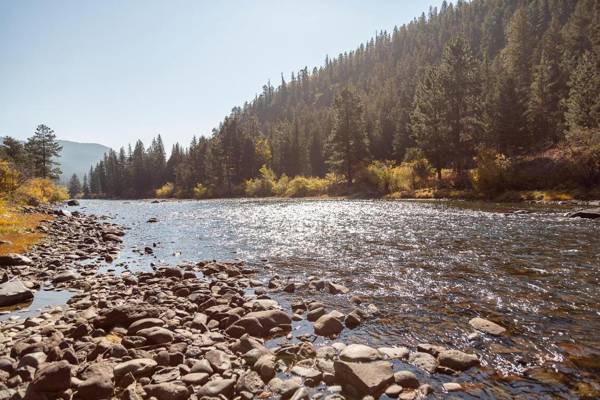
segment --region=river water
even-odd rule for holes
[[[352,295],[362,295],[382,311],[380,318],[344,334],[344,340],[375,345],[406,345],[412,347],[425,342],[476,352],[483,359],[484,369],[458,377],[434,377],[442,381],[456,380],[467,383],[468,391],[457,396],[468,398],[574,398],[594,395],[600,383],[600,221],[565,218],[565,209],[531,206],[528,214],[509,213],[524,205],[515,206],[465,202],[435,202],[360,200],[259,200],[174,201],[157,204],[146,201],[81,201],[81,211],[112,217],[113,221],[130,228],[125,238],[125,249],[117,262],[127,263],[132,270],[147,268],[151,264],[175,264],[210,259],[241,259],[293,280],[302,280],[311,275],[329,277],[349,287]],[[499,338],[485,337],[468,340],[472,330],[467,321],[476,316],[490,319],[508,328],[508,335]],[[310,295],[345,312],[350,310],[349,296],[318,295]],[[154,256],[140,256],[135,250],[154,245]],[[157,217],[158,223],[146,223],[150,217]]]

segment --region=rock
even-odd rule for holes
[[[378,361],[366,363],[358,363],[342,361],[334,361],[335,380],[345,385],[349,385],[356,389],[361,396],[370,395],[376,397],[383,393],[388,386],[394,382],[394,378],[391,363],[384,361]]]
[[[256,337],[263,337],[268,335],[271,329],[279,327],[285,330],[289,330],[291,327],[291,316],[282,310],[267,310],[265,311],[261,311],[251,312],[247,314],[242,318],[235,322],[231,327],[240,327],[244,329],[244,332]]]
[[[39,369],[36,372],[32,385],[38,392],[47,393],[47,392],[52,393],[61,392],[68,389],[71,384],[71,367],[67,361],[63,360],[63,361],[54,362],[44,365]]]
[[[21,280],[17,278],[14,278],[4,283],[0,283],[0,307],[13,305],[27,301],[33,299],[33,292],[24,286]]]
[[[76,199],[71,199],[67,201],[67,205],[70,206],[79,206],[80,204],[80,202]]]
[[[72,281],[73,280],[78,279],[81,277],[75,271],[69,270],[67,271],[66,271],[56,275],[52,280],[54,284]]]
[[[114,375],[115,381],[118,385],[119,382],[126,374],[131,373],[133,377],[138,378],[152,375],[152,373],[157,364],[154,360],[147,358],[140,358],[127,361],[119,364],[115,366],[113,371]]]
[[[336,314],[329,313],[324,315],[323,315],[317,319],[314,324],[314,330],[317,335],[324,336],[333,336],[338,334],[345,328],[339,317],[336,316]]]
[[[265,354],[258,359],[252,368],[262,377],[263,381],[267,381],[275,376],[276,368],[275,362],[276,360],[274,355],[270,354]]]
[[[384,357],[384,359],[406,359],[409,357],[410,351],[407,347],[381,347],[377,349]]]
[[[198,396],[207,396],[216,397],[222,395],[230,399],[233,392],[235,381],[234,379],[229,379],[217,378],[217,379],[210,381],[200,388],[198,392]]]
[[[57,215],[63,216],[68,218],[72,217],[72,213],[70,211],[63,209],[61,209],[57,211]]]
[[[86,380],[81,382],[77,387],[77,391],[75,397],[76,399],[87,400],[100,400],[109,399],[113,396],[114,387],[111,375],[107,374],[97,374],[99,375],[93,376]]]
[[[33,261],[29,258],[25,256],[18,254],[12,253],[4,255],[0,255],[0,266],[7,266],[28,265],[32,265]]]
[[[307,320],[313,322],[317,320],[322,316],[325,314],[325,310],[323,307],[319,307],[311,310],[307,313]]]
[[[164,344],[173,342],[174,338],[174,334],[169,330],[165,328],[155,326],[155,327],[140,329],[136,334],[147,339],[150,344]]]
[[[576,218],[595,219],[600,218],[600,208],[594,208],[593,209],[589,209],[568,213],[568,217],[572,218]]]
[[[163,382],[165,383],[153,384],[144,386],[143,388],[146,393],[148,397],[154,397],[158,400],[187,400],[189,397],[189,392],[186,386],[179,384],[168,382]]]
[[[195,372],[188,374],[184,375],[181,379],[185,384],[190,385],[201,385],[205,384],[208,380],[209,378],[209,374],[204,372]]]
[[[427,353],[433,355],[435,358],[441,352],[447,350],[443,346],[435,345],[427,343],[417,344],[417,350],[420,352]]]
[[[148,223],[157,223],[158,221],[158,219],[156,217],[152,217],[148,219],[147,222]]]
[[[388,387],[385,391],[385,395],[392,398],[397,398],[403,390],[403,387],[397,384],[392,384],[392,385]]]
[[[405,371],[401,371],[394,373],[394,381],[399,385],[405,388],[413,389],[417,389],[420,385],[418,380],[415,374],[410,371],[406,370]]]
[[[205,359],[209,361],[210,365],[217,371],[222,372],[231,369],[231,363],[229,355],[228,355],[222,351],[213,349],[209,351],[205,354]]]
[[[280,394],[282,399],[286,399],[292,396],[302,384],[302,380],[298,377],[294,377],[290,379],[283,380],[279,378],[274,378],[269,381],[269,386],[270,390],[276,393]]]
[[[330,293],[335,295],[336,294],[345,294],[349,292],[349,288],[346,287],[342,285],[333,283],[331,282],[327,282],[327,288],[329,292]]]
[[[469,323],[472,327],[478,330],[488,334],[498,336],[503,334],[506,330],[505,328],[491,321],[478,317],[477,317],[470,320]]]
[[[322,378],[322,372],[313,368],[302,367],[297,365],[292,368],[290,372],[295,375],[296,375],[305,379],[305,383],[309,386],[317,386],[320,382]]]
[[[434,373],[438,366],[438,362],[436,358],[431,355],[432,354],[421,352],[410,353],[409,362],[414,365],[430,373]]]
[[[479,366],[479,359],[474,355],[465,353],[458,350],[446,350],[439,353],[438,359],[440,366],[446,367],[451,369],[455,371],[463,371],[475,366]]]
[[[162,327],[164,324],[164,320],[157,318],[144,318],[139,320],[135,321],[129,325],[127,333],[129,335],[136,335],[139,330],[154,327]]]
[[[258,373],[254,371],[244,371],[240,376],[236,384],[236,390],[238,393],[242,391],[246,391],[255,394],[261,391],[264,385],[264,383]]]
[[[352,312],[346,316],[344,322],[346,326],[350,329],[353,329],[361,324],[362,320],[359,315],[355,312]]]
[[[448,392],[458,391],[462,390],[462,386],[458,383],[452,382],[448,382],[443,384],[443,388]]]
[[[349,344],[340,354],[340,359],[345,361],[358,362],[368,362],[378,360],[382,358],[381,353],[377,350],[368,346],[360,344]]]

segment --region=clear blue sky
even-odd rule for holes
[[[316,0],[296,1],[274,0],[239,1],[117,0],[88,1],[44,0],[40,1],[0,0],[0,134],[24,138],[31,135],[37,124],[44,123],[52,127],[60,138],[119,147],[140,138],[146,143],[159,132],[169,146],[177,140],[187,145],[193,135],[208,134],[233,107],[253,98],[269,78],[277,86],[282,71],[287,79],[290,73],[306,66],[311,68],[322,64],[326,55],[333,56],[355,48],[379,30],[389,30],[418,16],[432,5],[439,6],[442,0],[378,1],[354,0]]]

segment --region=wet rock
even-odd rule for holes
[[[385,391],[385,395],[392,398],[397,398],[403,390],[403,386],[396,384],[392,384],[392,385],[388,387]]]
[[[330,312],[330,313],[323,315],[317,319],[314,324],[314,330],[317,335],[324,336],[333,336],[339,334],[344,328],[344,326],[337,314]]]
[[[309,311],[307,314],[307,320],[313,322],[317,320],[326,313],[324,308],[323,307],[319,307]]]
[[[356,312],[352,312],[346,316],[344,322],[344,323],[349,329],[353,329],[361,324],[362,320],[360,316]]]
[[[506,332],[505,328],[491,321],[478,317],[477,317],[470,320],[469,323],[472,327],[482,332],[497,336],[501,335]]]
[[[340,354],[340,359],[345,361],[358,362],[368,362],[378,360],[382,358],[381,353],[377,350],[368,346],[360,344],[349,344]]]
[[[267,310],[265,311],[258,311],[249,313],[245,316],[234,323],[232,326],[238,326],[243,328],[246,333],[256,337],[263,337],[269,334],[271,329],[279,327],[285,330],[289,330],[291,327],[291,316],[282,310]]]
[[[79,206],[80,204],[80,202],[76,199],[71,199],[67,201],[67,205],[70,206]]]
[[[152,217],[148,219],[147,222],[148,223],[157,223],[158,221],[158,219],[156,217]]]
[[[28,265],[32,265],[33,261],[29,258],[25,256],[18,254],[12,253],[8,253],[10,254],[0,255],[0,266],[9,266]]]
[[[330,293],[335,295],[336,294],[345,294],[349,292],[349,288],[346,287],[342,285],[333,283],[331,282],[327,282],[327,288],[329,292]]]
[[[4,283],[0,283],[0,307],[12,305],[28,301],[34,298],[33,292],[26,287],[21,280],[17,278],[14,278]]]
[[[592,208],[594,209],[589,209],[573,212],[568,214],[568,217],[573,218],[595,219],[600,218],[600,208]]]
[[[153,384],[144,386],[143,388],[147,395],[147,396],[156,398],[158,400],[187,400],[189,397],[189,392],[186,386],[180,384],[165,382],[166,383]]]
[[[446,350],[439,353],[438,359],[440,366],[446,367],[451,369],[455,371],[463,371],[475,366],[479,366],[479,361],[477,356],[465,353],[458,350]]]
[[[394,374],[394,381],[399,385],[405,388],[413,389],[417,389],[420,385],[418,380],[415,374],[410,371],[404,370],[406,371],[399,371]]]
[[[376,397],[383,393],[388,386],[394,382],[394,378],[392,370],[392,366],[389,362],[383,361],[378,361],[366,363],[358,363],[342,361],[334,361],[335,377],[337,381],[345,385],[349,385],[355,389],[361,395],[371,395]]]
[[[39,392],[44,393],[54,393],[63,391],[69,388],[71,383],[71,368],[68,362],[65,360],[46,364],[36,371],[35,377],[32,383],[33,388]]]
[[[447,349],[442,346],[435,345],[427,343],[422,343],[424,344],[418,344],[417,346],[417,350],[421,352],[430,354],[434,356],[436,358],[438,354]]]
[[[452,382],[448,382],[443,384],[443,388],[448,392],[451,392],[458,391],[462,390],[462,386],[458,383]]]
[[[434,373],[438,366],[438,362],[435,357],[428,353],[419,352],[415,352],[410,354],[409,358],[409,362],[414,365],[430,373]]]

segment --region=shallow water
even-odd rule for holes
[[[600,305],[600,221],[564,218],[565,210],[533,207],[530,214],[505,214],[524,205],[513,206],[459,202],[367,201],[358,200],[220,200],[153,203],[146,201],[82,201],[81,209],[86,212],[113,217],[114,221],[131,228],[125,238],[125,249],[117,262],[126,262],[132,270],[146,268],[151,264],[193,262],[206,259],[243,259],[293,280],[313,275],[330,277],[351,288],[351,293],[365,296],[382,310],[382,318],[345,333],[344,340],[379,345],[414,345],[426,342],[467,349],[480,355],[486,367],[482,371],[454,377],[435,375],[434,380],[469,382],[467,394],[460,392],[459,397],[474,398],[555,397],[574,398],[600,390]],[[485,337],[470,341],[467,337],[473,331],[467,322],[475,316],[491,319],[508,328],[510,334],[502,338]],[[328,296],[322,299],[344,310],[350,305],[346,296]],[[154,245],[154,257],[141,256],[134,250]],[[150,217],[158,217],[159,223],[146,223]]]

